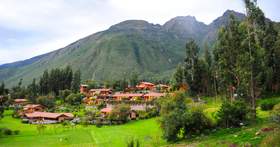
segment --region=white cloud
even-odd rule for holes
[[[180,16],[193,15],[200,21],[208,23],[222,14],[226,9],[231,9],[243,12],[243,7],[242,0],[83,0],[79,1],[75,0],[0,0],[0,33],[2,28],[8,28],[9,31],[1,31],[5,33],[0,34],[0,60],[0,64],[28,58],[60,48],[68,44],[92,33],[106,29],[116,23],[129,19],[141,19],[146,20],[152,23],[157,23],[161,24],[176,16]],[[270,10],[276,6],[272,3],[280,4],[275,0],[262,0],[261,3],[271,16],[276,17],[274,16],[279,14]]]

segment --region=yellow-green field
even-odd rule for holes
[[[11,117],[11,111],[7,112],[4,118],[0,120],[0,128],[6,127],[15,130],[20,130],[19,135],[3,136],[0,137],[0,147],[21,147],[56,146],[95,146],[99,147],[126,146],[126,142],[132,138],[140,139],[139,140],[141,144],[146,146],[164,144],[164,141],[160,138],[161,132],[158,123],[156,122],[156,118],[146,120],[134,121],[128,123],[123,125],[111,126],[104,126],[100,128],[93,126],[84,127],[79,125],[75,127],[66,128],[61,125],[46,125],[47,127],[43,132],[39,133],[37,129],[36,125],[29,124],[25,124],[21,123],[19,119],[15,119]]]

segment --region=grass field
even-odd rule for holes
[[[86,127],[79,125],[72,127],[66,128],[59,124],[51,125],[47,125],[47,127],[41,134],[37,130],[36,125],[26,124],[21,123],[19,119],[11,118],[12,111],[6,111],[4,118],[0,120],[0,128],[6,127],[15,130],[20,130],[19,135],[4,136],[0,136],[0,147],[21,147],[56,146],[70,146],[85,147],[89,146],[100,147],[125,147],[127,141],[133,138],[138,139],[142,147],[173,146],[184,146],[188,145],[193,146],[199,146],[203,147],[206,146],[215,147],[235,145],[244,146],[248,144],[255,146],[259,144],[265,136],[269,135],[270,132],[264,133],[257,135],[256,134],[261,128],[268,127],[275,124],[270,123],[269,119],[269,111],[262,111],[258,106],[257,113],[258,118],[256,123],[240,128],[216,129],[207,134],[206,134],[182,141],[177,144],[170,144],[166,142],[161,138],[162,134],[161,130],[157,121],[158,118],[154,118],[145,120],[133,121],[123,125],[109,126],[104,126],[100,128],[93,126]],[[202,105],[206,114],[213,119],[213,115],[219,108],[222,102],[218,100],[214,101],[209,98],[204,99],[207,103]]]
[[[158,145],[162,145],[166,143],[160,138],[161,132],[158,123],[156,122],[156,118],[146,120],[134,121],[128,123],[124,125],[112,126],[104,126],[100,128],[93,126],[84,127],[79,125],[73,128],[65,128],[61,125],[47,125],[47,127],[41,134],[37,130],[36,125],[26,124],[22,124],[19,119],[15,119],[11,117],[11,111],[7,112],[9,113],[5,113],[5,117],[0,120],[0,128],[6,127],[15,130],[20,130],[19,135],[3,136],[0,139],[0,147],[21,147],[56,146],[80,146],[113,147],[121,147],[126,146],[126,142],[131,138],[139,139],[141,145],[147,146]]]

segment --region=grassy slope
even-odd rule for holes
[[[269,121],[270,112],[268,111],[262,111],[259,106],[257,109],[257,116],[258,118],[256,123],[242,128],[238,128],[218,129],[213,131],[209,134],[196,137],[190,140],[184,141],[178,144],[178,147],[179,146],[192,145],[202,147],[206,146],[215,147],[227,147],[233,144],[241,146],[248,144],[255,146],[259,144],[265,136],[269,135],[270,132],[266,133],[261,133],[260,135],[256,135],[256,131],[257,132],[262,128],[270,126],[274,126],[274,124]],[[221,105],[221,101],[219,97],[216,101],[212,101],[214,100],[210,98],[206,98],[203,100],[207,101],[207,104],[203,106],[205,108],[204,112],[211,118],[214,119],[214,113],[218,110]],[[260,104],[263,99],[259,99],[257,104]],[[280,97],[273,97],[273,99],[280,99]]]
[[[74,70],[80,69],[82,73],[82,79],[85,80],[89,79],[104,80],[114,80],[129,76],[130,72],[137,72],[142,77],[154,76],[160,74],[164,74],[171,75],[169,71],[175,68],[180,60],[181,62],[183,58],[184,45],[182,41],[171,37],[166,31],[162,31],[159,29],[155,29],[147,27],[147,28],[143,30],[133,29],[135,30],[111,31],[109,30],[86,37],[61,49],[48,54],[39,60],[35,61],[31,64],[14,68],[6,68],[0,69],[0,81],[4,80],[6,85],[11,86],[17,84],[20,78],[23,78],[23,84],[26,85],[34,78],[38,78],[46,69],[61,68],[71,64]]]

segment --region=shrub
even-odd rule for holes
[[[280,101],[276,99],[266,99],[268,100],[264,100],[261,104],[261,106],[260,104],[261,110],[267,111],[265,110],[272,110],[274,106],[275,105],[279,103],[280,103]]]
[[[278,123],[280,123],[280,104],[278,104],[273,107],[271,118],[272,116],[272,120]]]
[[[184,122],[188,116],[187,115],[187,107],[185,103],[185,97],[184,93],[178,93],[180,92],[176,93],[175,92],[174,96],[169,95],[165,97],[159,102],[160,104],[160,114],[161,116],[160,121],[160,125],[163,131],[163,137],[169,141],[175,141],[179,139],[179,137],[178,135],[180,131],[184,126],[185,123]]]
[[[17,135],[21,132],[19,130],[15,130],[14,133],[16,135]]]
[[[115,105],[112,110],[112,111],[109,116],[109,119],[115,121],[113,120],[117,121],[120,121],[124,123],[128,121],[128,118],[130,110],[130,106],[126,104],[118,104],[120,105]]]
[[[7,128],[5,128],[2,130],[5,135],[12,135],[12,130]]]
[[[66,102],[73,105],[77,105],[81,104],[81,102],[84,97],[84,95],[79,93],[77,94],[73,94],[73,93],[69,95],[68,95],[65,100]]]
[[[155,107],[151,108],[147,108],[146,110],[148,119],[149,118],[154,117],[156,116],[159,116],[159,112],[157,108]]]
[[[49,95],[47,96],[42,96],[38,97],[37,102],[38,103],[50,109],[54,107],[55,105],[55,100],[53,96]]]
[[[96,127],[98,128],[102,127],[103,123],[102,125],[102,120],[101,119],[97,119],[96,122]]]
[[[186,117],[184,128],[184,132],[188,133],[186,134],[187,136],[196,135],[205,132],[207,130],[211,129],[213,125],[212,124],[211,120],[205,115],[201,109],[195,109],[190,112],[189,117]]]
[[[236,127],[240,126],[240,125],[248,120],[249,108],[248,108],[246,103],[242,101],[235,101],[232,103],[226,102],[222,104],[222,105],[220,109],[217,113],[218,124],[223,127]]]
[[[161,102],[161,108],[160,112],[161,116],[160,123],[161,127],[163,130],[163,137],[169,141],[175,141],[181,138],[184,138],[188,136],[191,136],[200,134],[212,128],[212,123],[210,119],[205,115],[200,107],[196,109],[190,110],[190,109],[185,102],[185,95],[182,93],[176,93],[174,97],[172,97],[168,98]]]
[[[262,141],[260,145],[260,147],[279,147],[280,145],[280,131],[274,131],[271,135],[267,135]]]
[[[59,97],[63,99],[64,101],[66,97],[70,95],[72,91],[67,89],[63,90],[60,90],[59,93]]]

